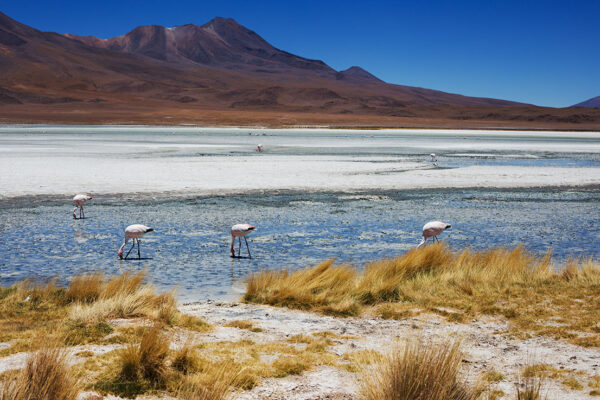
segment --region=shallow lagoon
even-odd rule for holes
[[[557,260],[584,255],[600,256],[600,173],[600,134],[551,133],[545,136],[537,133],[417,131],[382,132],[292,131],[227,130],[160,128],[0,127],[0,190],[0,283],[6,285],[30,275],[65,277],[77,272],[97,269],[112,273],[125,268],[148,268],[156,285],[168,288],[177,287],[181,300],[233,298],[243,292],[243,277],[262,268],[300,268],[332,257],[361,266],[368,260],[397,255],[417,245],[423,222],[439,218],[454,225],[442,238],[453,248],[471,247],[481,249],[499,245],[512,246],[522,243],[537,254],[553,248]],[[115,254],[122,241],[123,228],[138,221],[157,229],[142,240],[142,261],[119,261]],[[228,227],[239,222],[253,223],[259,229],[248,237],[254,259],[230,259]],[[91,186],[95,198],[86,209],[87,220],[70,219],[72,194]],[[432,150],[440,155],[440,168],[432,168],[427,156]],[[62,170],[82,160],[88,162],[82,171]],[[265,145],[265,153],[254,152],[254,142]],[[538,188],[519,187],[530,181],[538,183]],[[158,170],[144,168],[158,164]]]

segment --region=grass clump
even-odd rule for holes
[[[147,281],[147,272],[143,270],[135,273],[127,272],[111,277],[98,272],[80,274],[73,277],[65,289],[55,285],[55,280],[40,282],[28,278],[10,287],[0,288],[0,342],[10,342],[11,347],[0,350],[0,357],[17,352],[35,350],[37,343],[50,339],[63,342],[67,345],[74,345],[103,342],[105,337],[114,331],[107,321],[113,318],[130,318],[141,317],[174,326],[179,326],[198,331],[210,330],[209,324],[199,318],[181,314],[178,310],[173,293],[156,294],[154,289]]]
[[[480,395],[462,381],[459,375],[459,371],[462,358],[458,342],[435,345],[422,345],[416,342],[409,342],[401,349],[397,349],[390,355],[364,369],[362,373],[360,396],[362,400],[474,400]]]
[[[248,330],[252,332],[261,332],[264,330],[263,329],[255,326],[255,322],[254,321],[242,320],[233,320],[223,326],[230,327],[234,327],[236,328]]]
[[[583,385],[574,377],[570,377],[562,381],[562,384],[572,390],[579,390],[583,389]]]
[[[38,399],[61,400],[76,400],[79,393],[78,385],[75,379],[70,375],[66,359],[66,353],[58,347],[47,347],[39,350],[28,357],[25,367],[15,378],[4,383],[3,387],[0,391],[0,400],[33,400]]]
[[[103,394],[111,393],[123,397],[133,398],[138,395],[160,389],[165,389],[171,377],[167,363],[167,358],[169,350],[169,338],[161,330],[159,325],[146,329],[139,344],[131,344],[110,354],[105,355],[87,360],[80,373],[94,376],[91,380],[89,387]]]
[[[262,271],[249,277],[244,300],[248,302],[255,302],[308,310],[319,310],[326,314],[345,315],[357,315],[359,310],[351,295],[354,290],[355,282],[357,278],[357,271],[348,265],[338,266],[333,265],[334,260],[330,259],[312,268],[291,273],[287,271]]]
[[[222,364],[217,368],[213,369],[210,374],[197,374],[186,377],[179,386],[176,393],[177,398],[193,400],[225,400],[229,399],[233,388],[233,381],[237,378],[237,373],[232,373],[227,364]]]
[[[555,377],[554,373],[555,374],[560,373],[557,369],[549,365],[550,364],[541,363],[539,364],[535,364],[529,365],[524,368],[521,375],[525,378],[545,378],[551,376]]]
[[[543,386],[543,378],[527,377],[521,377],[516,385],[517,400],[545,400],[545,397],[542,397],[541,391]]]
[[[186,342],[180,349],[176,351],[171,365],[175,369],[185,375],[189,374],[193,372],[197,372],[201,370],[201,360],[195,349],[191,346],[189,342]]]
[[[130,345],[123,349],[120,355],[120,375],[124,380],[133,381],[144,379],[155,385],[162,385],[165,381],[167,369],[166,366],[166,358],[168,354],[169,346],[169,339],[163,334],[162,334],[158,326],[147,331],[142,338],[141,342],[138,346],[134,345]]]
[[[591,376],[588,382],[588,385],[589,387],[599,389],[600,387],[600,375],[595,375]]]
[[[491,383],[498,382],[502,381],[506,379],[505,375],[499,372],[495,371],[489,371],[484,374],[483,373],[482,379],[486,382]]]
[[[477,315],[491,315],[511,319],[511,333],[517,335],[540,334],[562,339],[581,346],[600,346],[600,330],[597,326],[597,299],[600,295],[600,264],[592,259],[570,260],[562,271],[556,272],[549,253],[541,257],[533,255],[520,246],[513,249],[499,248],[483,251],[451,251],[443,244],[435,244],[419,249],[414,249],[398,257],[368,263],[363,271],[347,265],[336,266],[331,259],[314,267],[296,271],[264,271],[249,276],[244,301],[301,309],[342,316],[358,315],[366,310],[386,319],[402,319],[424,311],[435,312],[454,322],[463,322]]]

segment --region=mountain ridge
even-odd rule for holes
[[[154,120],[167,113],[193,115],[229,115],[229,110],[265,113],[280,121],[301,121],[305,119],[324,121],[362,119],[370,121],[413,118],[437,119],[442,118],[460,122],[472,120],[574,123],[595,123],[600,117],[592,111],[558,111],[505,100],[466,96],[429,89],[385,83],[361,67],[355,66],[338,72],[323,61],[304,58],[274,47],[259,35],[228,18],[215,18],[202,25],[187,24],[169,28],[159,25],[139,26],[123,35],[107,39],[39,31],[0,13],[0,121],[11,121],[18,115],[23,119],[36,121],[36,114],[53,121],[59,115],[67,115],[78,120],[111,121],[116,119],[136,121],[142,109]]]
[[[596,96],[596,97],[591,98],[584,101],[576,104],[571,107],[577,107],[596,108],[600,108],[600,96]]]

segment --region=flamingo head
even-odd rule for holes
[[[445,228],[445,231],[447,229],[451,229],[451,225],[449,224],[447,224]]]
[[[122,261],[123,257],[123,253],[124,243],[119,249],[117,255],[118,253],[118,256]]]
[[[232,243],[230,250],[233,257],[235,257],[235,251]]]
[[[76,216],[76,209],[78,208],[74,208],[72,214],[74,219],[78,218]]]

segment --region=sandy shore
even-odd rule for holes
[[[430,314],[399,320],[384,320],[376,318],[339,318],[268,306],[237,303],[202,302],[180,306],[182,312],[205,319],[215,327],[211,332],[192,334],[193,344],[212,342],[251,340],[257,343],[284,342],[292,336],[300,334],[308,335],[326,331],[335,334],[328,351],[339,356],[361,350],[369,349],[384,353],[405,339],[416,339],[435,342],[457,337],[462,339],[464,353],[463,368],[468,380],[474,382],[486,372],[495,371],[502,373],[505,378],[491,387],[496,390],[501,390],[507,395],[503,398],[514,398],[515,388],[519,373],[528,365],[542,363],[550,364],[559,371],[554,378],[545,379],[543,392],[551,399],[584,399],[591,398],[587,384],[591,377],[600,373],[600,349],[580,347],[546,337],[535,337],[525,340],[513,340],[503,333],[508,329],[508,322],[495,318],[480,318],[471,320],[467,323],[451,323],[439,316]],[[357,399],[357,374],[330,366],[318,366],[300,374],[285,377],[264,379],[250,391],[237,391],[232,398],[245,400],[264,399]],[[101,354],[119,347],[119,345],[103,346],[90,345],[71,348],[71,363],[84,361],[75,354],[85,351]],[[10,369],[22,368],[27,353],[18,353],[0,359],[0,373]],[[253,321],[262,331],[258,332],[223,326],[229,322],[237,320]],[[190,338],[190,332],[175,329],[171,348],[177,348]],[[570,389],[560,382],[573,376],[583,385],[583,389],[577,390]],[[110,323],[115,326],[134,323],[130,320],[117,320]],[[80,398],[87,398],[89,392]]]

